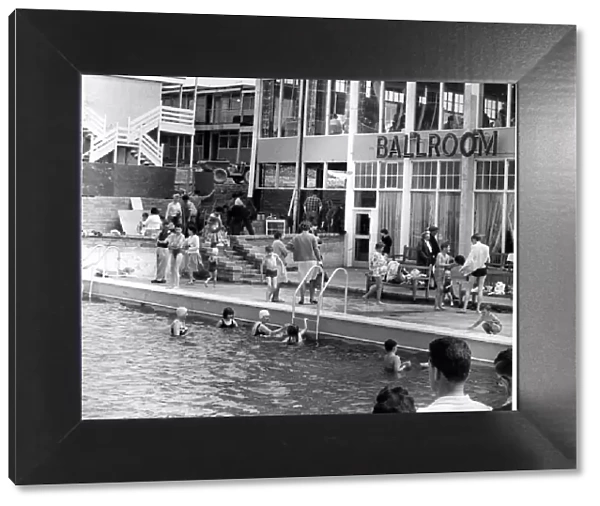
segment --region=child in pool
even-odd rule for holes
[[[502,329],[502,324],[498,317],[491,312],[491,305],[482,305],[482,312],[479,320],[469,327],[469,329],[473,329],[482,324],[482,327],[487,334],[492,334],[494,335],[500,333]]]
[[[222,317],[217,324],[217,328],[238,328],[238,324],[234,318],[234,309],[229,307],[224,308]]]
[[[280,257],[274,253],[274,248],[271,246],[266,246],[265,249],[266,255],[261,266],[261,276],[263,283],[265,276],[267,280],[266,301],[270,301],[277,302],[278,300],[274,296],[278,288],[278,263],[282,263]]]
[[[270,314],[268,310],[260,310],[259,313],[259,320],[253,325],[251,333],[252,337],[277,337],[277,334],[281,332],[284,327],[280,327],[276,329],[272,330],[265,325],[270,321]]]
[[[294,345],[299,344],[305,341],[303,336],[307,331],[308,325],[307,318],[304,318],[304,327],[301,331],[298,326],[290,323],[287,327],[287,336],[282,342],[290,345]]]
[[[384,357],[384,369],[389,372],[400,372],[411,368],[411,362],[406,362],[402,363],[401,358],[396,354],[398,346],[397,342],[393,339],[389,339],[385,341],[384,346],[386,351],[386,355]]]
[[[213,287],[216,287],[217,275],[217,261],[219,252],[217,247],[212,246],[211,254],[208,259],[208,266],[209,276],[204,283],[207,288],[209,282],[212,280],[213,284]]]
[[[176,311],[176,319],[172,323],[170,329],[171,335],[176,337],[183,336],[188,332],[188,328],[185,324],[185,319],[187,315],[187,308],[183,307],[179,307]]]

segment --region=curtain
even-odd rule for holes
[[[501,252],[501,239],[503,193],[475,193],[475,232],[482,235],[482,242],[488,245],[491,253],[496,253]]]
[[[437,226],[439,227],[438,238],[438,244],[448,241],[450,244],[450,252],[452,256],[460,254],[466,257],[469,252],[458,252],[460,214],[460,192],[440,192],[439,196],[438,215]]]
[[[435,224],[435,192],[411,192],[411,212],[409,247],[417,247],[421,238],[421,234],[430,226]]]
[[[515,253],[514,232],[515,201],[515,193],[507,193],[507,214],[506,223],[507,231],[506,229],[505,248],[505,253]]]
[[[387,229],[393,242],[392,245],[391,255],[398,255],[403,253],[400,234],[402,202],[402,192],[393,191],[379,192],[379,229]]]

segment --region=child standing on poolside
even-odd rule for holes
[[[479,320],[469,327],[469,329],[473,329],[482,323],[482,327],[487,334],[498,334],[502,329],[502,324],[498,317],[491,312],[491,305],[482,305],[482,312]]]
[[[234,310],[230,307],[224,308],[222,317],[217,324],[217,328],[238,328],[238,325],[234,318]]]
[[[187,254],[187,262],[186,269],[189,275],[189,279],[188,284],[194,284],[195,282],[194,273],[199,271],[203,267],[199,249],[200,245],[199,237],[196,234],[196,230],[193,225],[189,225],[188,228],[189,236],[186,240]]]
[[[377,303],[382,305],[381,298],[383,287],[383,277],[387,272],[387,262],[382,253],[383,252],[384,244],[380,242],[375,245],[375,251],[371,257],[369,263],[371,274],[375,282],[369,289],[367,293],[362,298],[366,301],[372,294],[376,293]]]
[[[159,283],[161,284],[166,283],[166,274],[167,270],[169,253],[168,248],[168,238],[174,229],[174,225],[171,223],[167,223],[165,219],[163,227],[157,238],[156,251],[156,278],[150,282],[155,283]]]
[[[213,246],[210,255],[208,259],[208,265],[209,277],[205,281],[205,287],[207,287],[209,282],[212,280],[213,284],[213,287],[216,287],[217,275],[217,264],[219,249]]]
[[[449,254],[449,242],[443,242],[440,247],[440,251],[437,255],[435,261],[435,270],[434,275],[436,286],[435,303],[434,308],[436,311],[445,309],[442,306],[442,299],[444,294],[445,276],[445,272],[447,268],[451,267],[454,261],[452,257]]]
[[[261,278],[263,282],[267,279],[266,301],[270,301],[273,295],[273,302],[277,302],[279,300],[274,297],[278,287],[278,262],[282,263],[281,259],[275,254],[272,246],[266,246],[265,249],[266,255],[261,266]]]
[[[400,357],[396,354],[398,346],[396,341],[392,339],[385,340],[384,346],[386,351],[386,355],[384,357],[384,369],[389,372],[400,372],[411,367],[411,363],[409,362],[402,363]]]
[[[176,337],[183,336],[188,332],[188,328],[185,324],[185,319],[187,315],[187,308],[183,307],[179,307],[176,311],[176,319],[172,323],[170,329],[171,335]]]
[[[166,241],[167,243],[171,258],[171,272],[172,288],[179,288],[180,280],[180,271],[184,255],[183,253],[185,245],[185,237],[182,232],[182,228],[180,225],[176,225],[173,233],[169,235]]]
[[[463,308],[458,311],[465,313],[468,302],[470,287],[468,277],[464,275],[461,271],[462,266],[465,264],[465,257],[461,255],[457,255],[455,258],[455,262],[451,268],[450,272],[452,295],[459,300],[458,306]]]

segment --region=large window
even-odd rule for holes
[[[482,110],[480,110],[480,127],[487,128],[514,127],[516,118],[517,103],[516,89],[516,85],[498,84],[483,84],[483,97]]]
[[[431,226],[436,225],[439,229],[437,240],[440,244],[446,241],[450,243],[451,253],[455,255],[463,252],[458,252],[460,212],[460,161],[424,161],[412,163],[413,171],[411,185],[411,218],[409,243],[411,247],[417,247],[421,238],[421,234]]]
[[[261,137],[266,138],[279,137],[280,111],[280,102],[281,80],[264,80],[262,87],[262,102],[261,125]]]
[[[281,137],[292,137],[298,135],[299,99],[300,89],[300,80],[288,79],[283,79],[282,98]]]
[[[377,162],[359,162],[355,164],[355,189],[377,189]]]
[[[444,83],[443,88],[443,110],[442,125],[443,129],[462,129],[464,124],[464,83]]]
[[[385,82],[384,95],[384,132],[400,132],[405,129],[406,107],[406,82]]]
[[[240,140],[241,146],[239,146],[243,149],[247,149],[252,147],[252,133],[250,132],[243,132],[245,133],[241,133],[241,137]]]
[[[343,190],[346,188],[347,168],[347,163],[306,163],[304,166],[304,171],[302,185],[302,189],[337,190]]]
[[[328,81],[324,80],[312,80],[308,82],[307,91],[307,116],[306,135],[325,135],[327,126],[327,93]]]
[[[296,182],[296,163],[262,163],[258,165],[257,182],[257,188],[265,188],[272,189],[276,188],[283,189],[295,188]]]
[[[415,130],[419,131],[428,130],[439,130],[440,106],[440,83],[426,82],[428,83],[416,83],[416,89],[417,95],[415,109]]]
[[[348,133],[349,124],[350,98],[350,81],[346,80],[335,80],[330,82],[331,91],[330,94],[328,133],[330,135],[336,135],[344,133]]]
[[[476,168],[474,222],[474,232],[482,235],[482,241],[489,246],[491,253],[514,253],[515,185],[515,160],[487,160],[485,161],[477,161]]]
[[[392,190],[402,189],[403,185],[403,162],[381,162],[380,169],[380,181],[379,188],[382,189],[394,189]]]
[[[379,107],[381,91],[381,81],[359,81],[358,124],[358,133],[379,133]]]
[[[342,190],[346,188],[347,172],[347,165],[344,161],[343,163],[328,163],[326,167],[326,182],[325,189],[332,190]]]
[[[257,176],[257,188],[277,188],[277,164],[271,163],[259,163],[259,168]]]
[[[229,132],[221,132],[219,135],[219,149],[237,149],[238,145],[238,132],[234,131]]]

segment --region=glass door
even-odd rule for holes
[[[353,266],[362,267],[368,267],[369,255],[374,249],[376,238],[374,218],[374,211],[370,210],[354,211],[354,239],[352,259]]]

